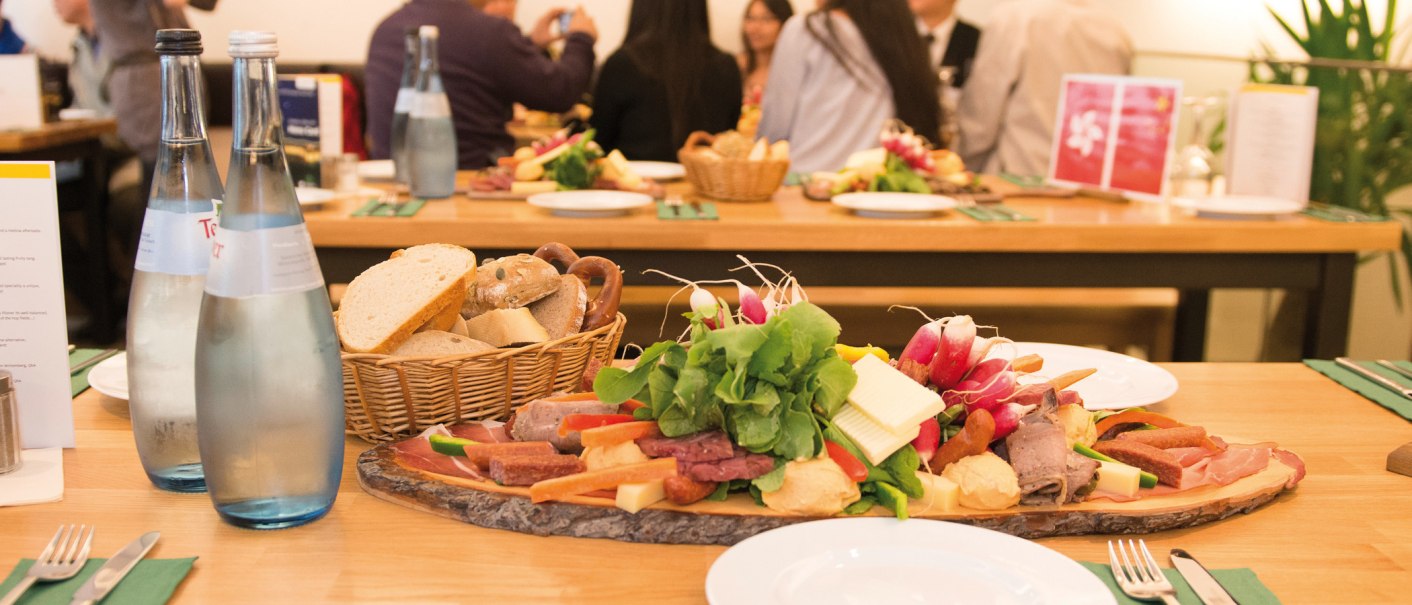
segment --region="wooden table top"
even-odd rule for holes
[[[37,554],[60,523],[96,523],[95,556],[107,556],[144,531],[159,530],[164,534],[152,557],[201,557],[177,594],[177,603],[405,601],[629,603],[704,603],[704,575],[724,547],[632,544],[605,540],[531,536],[461,524],[375,499],[358,488],[352,462],[369,445],[352,439],[347,442],[344,477],[337,502],[327,518],[299,528],[264,532],[238,529],[220,522],[206,496],[164,493],[148,485],[134,450],[125,402],[105,398],[90,390],[75,400],[78,449],[64,452],[66,494],[60,503],[0,509],[0,566]],[[1384,471],[1387,454],[1412,439],[1412,425],[1299,364],[1167,364],[1181,382],[1181,392],[1156,409],[1227,435],[1273,440],[1304,457],[1310,473],[1296,489],[1255,512],[1205,526],[1145,536],[1156,553],[1175,547],[1187,548],[1212,568],[1251,567],[1285,603],[1405,603],[1412,568],[1412,479]],[[1106,561],[1105,536],[1042,539],[1038,542],[1077,560]]]
[[[604,249],[743,251],[899,251],[904,252],[1311,253],[1395,250],[1401,233],[1397,223],[1333,223],[1302,216],[1270,221],[1218,220],[1197,217],[1162,204],[1120,202],[1084,197],[1068,199],[1012,197],[1005,204],[1039,220],[1032,222],[978,222],[954,211],[925,220],[883,220],[857,217],[831,204],[806,200],[798,187],[784,187],[767,203],[718,203],[720,221],[662,221],[651,207],[614,218],[561,218],[519,200],[472,200],[463,196],[431,201],[412,218],[349,217],[366,199],[343,199],[304,213],[314,242],[319,247],[394,248],[427,243],[454,243],[473,248],[534,249],[548,241],[561,241],[575,248]],[[691,196],[691,186],[674,182],[668,189]]]
[[[85,119],[83,120],[69,120],[47,123],[38,129],[18,130],[0,130],[0,153],[25,153],[96,138],[106,134],[115,133],[117,129],[116,119]]]

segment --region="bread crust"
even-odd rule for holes
[[[473,291],[469,293],[462,310],[463,315],[473,316],[492,309],[509,309],[523,307],[552,294],[560,287],[559,272],[549,262],[528,254],[518,254],[488,261],[476,271]]]

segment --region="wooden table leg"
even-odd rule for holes
[[[1356,254],[1329,254],[1324,256],[1320,275],[1319,286],[1309,292],[1309,299],[1306,309],[1303,355],[1307,358],[1331,359],[1347,353],[1349,327],[1351,320],[1351,303],[1356,261]]]
[[[1192,290],[1184,289],[1179,292],[1175,323],[1172,360],[1178,362],[1188,362],[1203,361],[1205,353],[1206,335],[1209,310],[1210,290]]]

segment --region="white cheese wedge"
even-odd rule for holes
[[[650,481],[650,482],[622,484],[618,486],[615,504],[619,508],[631,513],[635,513],[665,498],[664,482],[660,480]]]
[[[858,168],[885,164],[887,153],[885,149],[879,147],[852,153],[848,158],[845,164],[845,168]]]
[[[1098,481],[1095,489],[1128,497],[1136,497],[1140,486],[1140,469],[1126,464],[1101,461],[1097,475]]]
[[[954,512],[959,505],[959,496],[960,488],[956,483],[942,476],[923,471],[917,471],[917,475],[924,488],[924,496],[919,502],[930,510],[945,512]]]
[[[942,412],[945,406],[940,395],[920,385],[876,356],[866,355],[852,365],[858,377],[856,385],[846,399],[861,412],[890,432],[898,434],[909,432],[915,437],[919,423]]]
[[[871,419],[851,404],[845,404],[835,415],[832,420],[836,427],[853,440],[868,460],[875,465],[879,464],[889,456],[916,438],[920,431],[920,422],[911,424],[910,431],[900,433],[889,430]]]
[[[556,191],[558,184],[553,181],[516,181],[511,184],[511,193],[518,195],[522,194],[527,195],[542,193],[550,193]]]

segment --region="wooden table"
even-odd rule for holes
[[[1095,199],[1009,198],[1005,203],[1039,220],[1025,223],[978,222],[954,212],[933,219],[896,221],[859,218],[829,204],[807,201],[796,187],[779,190],[772,203],[720,203],[720,221],[661,221],[650,210],[616,218],[580,219],[560,218],[520,201],[471,200],[460,196],[432,202],[412,218],[350,218],[350,213],[366,200],[346,200],[304,215],[329,283],[346,282],[399,247],[436,242],[461,243],[484,257],[533,250],[546,241],[561,241],[586,254],[599,254],[619,262],[634,285],[672,285],[664,278],[640,273],[650,267],[692,279],[719,279],[739,263],[736,254],[790,269],[808,286],[1087,287],[1168,287],[1181,289],[1173,360],[1195,361],[1203,359],[1209,291],[1214,288],[1283,288],[1307,295],[1303,355],[1329,358],[1345,353],[1356,252],[1396,250],[1400,231],[1397,223],[1330,223],[1302,216],[1276,221],[1227,221],[1196,218],[1164,205],[1118,202]],[[690,194],[688,185],[675,184],[670,188]]]
[[[116,121],[112,119],[88,119],[47,123],[38,129],[24,130],[0,130],[0,161],[82,161],[82,178],[70,183],[59,183],[58,193],[62,210],[82,211],[84,228],[82,263],[86,279],[69,281],[92,314],[91,338],[99,342],[108,342],[116,338],[116,313],[111,286],[107,240],[108,224],[108,177],[109,173],[101,137],[116,132]]]
[[[144,531],[164,533],[153,557],[201,557],[177,595],[179,603],[401,601],[629,603],[704,603],[704,576],[723,547],[647,545],[557,537],[543,538],[461,524],[383,502],[359,490],[351,462],[369,445],[350,439],[347,443],[343,484],[329,517],[300,528],[267,532],[238,529],[220,522],[206,496],[165,493],[150,486],[139,465],[131,437],[126,404],[88,391],[75,400],[78,449],[65,452],[66,495],[62,503],[0,509],[0,565],[9,566],[20,557],[33,557],[61,523],[96,523],[95,556],[107,556]],[[1404,603],[1412,573],[1412,479],[1383,470],[1387,453],[1412,439],[1412,425],[1299,364],[1168,364],[1181,382],[1181,392],[1155,409],[1207,426],[1213,433],[1273,440],[1303,456],[1310,473],[1295,491],[1250,514],[1206,526],[1146,536],[1154,551],[1185,547],[1212,568],[1251,567],[1285,603]],[[1043,539],[1039,542],[1078,560],[1106,561],[1105,536]]]

